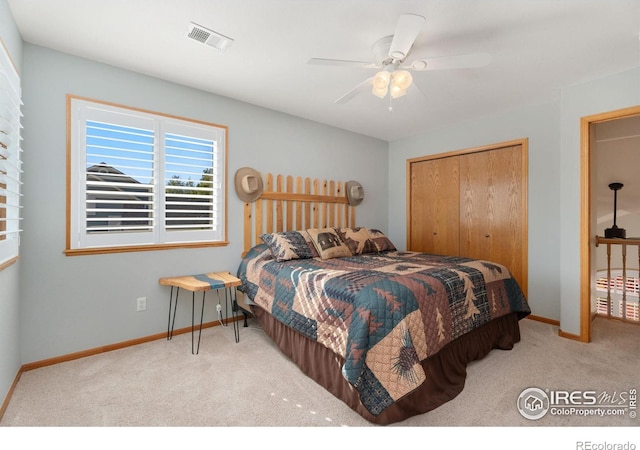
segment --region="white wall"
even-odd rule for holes
[[[20,292],[19,287],[21,260],[0,271],[0,406],[1,406],[21,366],[20,325]],[[22,71],[22,49],[23,43],[6,0],[0,0],[0,40],[9,53],[20,74]]]
[[[357,224],[384,229],[387,219],[387,143],[309,121],[39,47],[24,44],[24,64],[25,230],[23,239],[22,330],[22,363],[31,362],[166,331],[169,289],[158,285],[159,277],[225,270],[236,272],[242,250],[242,205],[233,188],[233,175],[240,166],[251,166],[259,171],[337,180],[358,180],[365,188],[365,199],[358,208]],[[68,257],[64,256],[66,220],[65,211],[66,114],[65,97],[68,93],[229,126],[228,182],[229,246],[220,248],[188,249]],[[190,302],[182,301],[175,328],[191,324]],[[135,299],[147,296],[147,311],[136,312]],[[204,321],[215,320],[215,310],[209,307]]]

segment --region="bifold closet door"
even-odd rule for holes
[[[420,161],[411,163],[410,174],[409,224],[409,230],[408,249],[414,251],[450,255],[458,255],[459,251],[459,161],[458,157],[447,157],[445,158]]]
[[[524,279],[523,223],[525,216],[523,201],[523,189],[527,188],[523,180],[523,158],[521,145],[513,146],[467,154],[460,160],[460,255],[468,257],[494,261],[506,265],[521,285]]]

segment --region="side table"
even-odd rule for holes
[[[198,354],[199,350],[203,319],[205,299],[206,292],[212,290],[225,289],[226,320],[228,320],[229,311],[235,308],[237,296],[236,288],[242,284],[241,280],[235,277],[229,272],[216,272],[174,277],[165,277],[159,279],[159,285],[171,286],[169,302],[169,315],[168,322],[167,341],[172,339],[180,287],[192,292],[192,354]],[[195,292],[202,292],[202,301],[198,339],[196,348],[194,341],[195,319]],[[234,334],[236,343],[239,343],[239,329],[234,318]],[[173,295],[175,287],[175,297]]]

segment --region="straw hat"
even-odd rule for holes
[[[349,205],[354,206],[359,205],[362,201],[364,197],[364,190],[362,186],[359,182],[351,180],[346,183],[346,193]]]
[[[235,189],[238,196],[243,202],[254,202],[261,196],[263,189],[263,184],[261,176],[256,170],[248,167],[242,167],[236,171],[235,178]]]

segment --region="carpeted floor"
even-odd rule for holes
[[[26,372],[22,375],[0,424],[4,427],[365,427],[371,425],[303,374],[278,351],[254,320],[248,328],[241,328],[240,342],[235,344],[232,327],[215,327],[204,330],[199,355],[191,355],[191,334],[176,335],[172,341],[161,340]],[[630,417],[629,407],[623,416],[546,415],[539,420],[529,420],[519,413],[516,403],[523,390],[534,387],[544,390],[592,390],[626,400],[631,390],[639,388],[640,326],[597,318],[594,323],[591,343],[586,344],[558,337],[556,327],[528,319],[521,321],[522,341],[511,351],[494,351],[485,358],[470,365],[465,389],[457,398],[433,411],[384,428],[411,427],[631,427],[640,425],[640,419]]]

